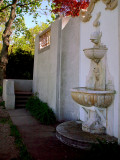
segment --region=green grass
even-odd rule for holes
[[[5,124],[9,122],[9,117],[5,118],[0,118],[0,122],[1,124]]]
[[[9,124],[10,128],[10,136],[16,137],[15,138],[15,144],[19,151],[19,158],[17,159],[22,160],[32,160],[32,158],[28,152],[26,147],[23,142],[20,134],[17,128],[12,122],[10,118],[11,117],[6,117],[8,118],[1,118],[0,121],[1,124]]]
[[[2,96],[3,87],[1,85],[0,88],[0,96]]]
[[[23,160],[32,160],[32,159],[28,152],[27,153],[27,149],[23,142],[20,134],[16,126],[11,123],[10,127],[11,131],[11,134],[10,135],[15,137],[15,143],[20,152],[20,159]]]

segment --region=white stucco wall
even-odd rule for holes
[[[39,48],[39,35],[37,35],[35,45],[36,45],[35,49],[34,66],[33,86],[33,91],[34,93],[38,92],[39,94],[39,98],[43,101],[48,103],[48,104],[53,110],[56,114],[56,105],[57,91],[56,89],[57,85],[56,86],[57,80],[57,69],[59,64],[57,60],[59,58],[57,58],[60,53],[60,45],[61,27],[62,27],[60,18],[51,25],[51,37],[50,48],[42,52],[42,51],[40,52],[38,48]]]
[[[33,80],[27,80],[17,79],[13,79],[14,81],[14,87],[15,91],[21,91],[28,92],[26,91],[31,92],[32,92],[32,86]]]
[[[34,66],[33,87],[33,91],[34,93],[38,92],[39,94],[39,98],[43,101],[48,103],[48,104],[53,110],[56,114],[58,119],[61,120],[79,119],[79,110],[80,110],[76,103],[72,100],[71,95],[70,89],[74,87],[78,86],[79,82],[79,40],[80,38],[78,33],[80,30],[80,25],[79,18],[65,18],[61,19],[57,19],[51,26],[51,41],[50,48],[44,51],[39,52],[39,35],[37,35],[35,45],[36,45],[35,49]]]
[[[120,1],[118,1],[118,43],[119,47],[118,45],[119,51],[119,67],[118,65],[119,75],[118,74],[119,77],[119,87],[118,91],[119,89],[118,94],[118,98],[120,99]],[[118,101],[118,142],[120,146],[120,101],[119,99]]]
[[[61,113],[62,119],[67,120],[78,120],[79,118],[79,111],[80,109],[78,105],[72,100],[71,95],[71,89],[79,85],[79,52],[80,45],[79,47],[80,41],[80,22],[78,17],[76,18],[71,18],[62,31],[62,46],[61,48],[62,52],[61,57],[61,106]]]
[[[2,95],[4,102],[5,100],[5,105],[6,109],[14,109],[15,107],[15,101],[14,86],[14,80],[10,80],[4,79],[3,82],[3,95]]]
[[[118,39],[119,28],[118,27],[118,13],[119,7],[111,11],[109,10],[105,10],[106,5],[102,2],[101,1],[97,2],[94,9],[92,13],[92,17],[90,21],[86,23],[81,22],[80,27],[80,65],[79,80],[80,78],[79,84],[81,87],[86,85],[86,78],[88,74],[90,65],[90,60],[84,56],[83,49],[88,48],[93,46],[93,45],[90,40],[90,34],[95,31],[94,27],[93,26],[93,22],[95,19],[98,12],[101,12],[100,23],[100,29],[102,32],[102,37],[101,42],[105,45],[106,45],[108,49],[107,54],[107,61],[108,67],[110,74],[114,81],[114,88],[116,91],[116,93],[115,98],[113,103],[107,110],[107,134],[116,136],[117,138],[118,136],[118,107],[120,107],[119,104],[119,73],[120,75],[119,70],[120,63],[119,54],[120,54],[119,45],[120,41]],[[83,116],[83,112],[85,112],[81,110],[81,117]]]

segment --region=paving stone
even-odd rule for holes
[[[41,124],[32,117],[29,112],[28,112],[24,109],[20,109],[18,110],[14,110],[8,111],[11,117],[13,122],[17,127],[21,135],[24,142],[27,147],[28,151],[35,160],[73,160],[84,159],[87,157],[89,152],[83,150],[70,147],[60,142],[56,137],[56,125],[49,125],[51,126]]]

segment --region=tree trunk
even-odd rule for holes
[[[5,79],[6,77],[6,65],[8,61],[8,56],[9,40],[12,33],[12,29],[11,28],[14,20],[16,16],[16,4],[18,0],[13,0],[12,3],[10,16],[8,21],[6,22],[5,29],[2,36],[3,43],[2,52],[1,50],[0,65],[0,85],[2,85],[4,77]]]
[[[3,2],[3,0],[0,0],[0,6]]]

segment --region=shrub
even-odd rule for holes
[[[0,104],[0,106],[4,107],[2,108],[5,109],[5,101],[1,101]]]
[[[54,124],[56,122],[56,118],[54,113],[51,108],[47,105],[48,104],[43,102],[36,96],[38,95],[33,95],[35,96],[31,96],[28,101],[26,105],[26,110],[27,108],[30,112],[32,116],[33,116],[43,124],[49,125],[50,124]]]
[[[2,86],[0,86],[0,96],[2,96],[2,92],[3,90]]]

